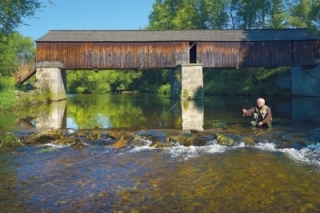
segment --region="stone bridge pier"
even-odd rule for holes
[[[37,84],[42,88],[46,88],[47,86],[50,90],[52,95],[52,101],[56,101],[65,100],[67,96],[66,95],[66,70],[64,70],[58,67],[37,67],[36,70],[36,76]]]
[[[202,99],[203,99],[204,95],[203,84],[203,72],[202,65],[200,64],[183,64],[178,66],[175,70],[171,70],[171,86],[170,97],[172,98],[185,100]]]

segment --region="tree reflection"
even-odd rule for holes
[[[172,103],[168,98],[162,97],[158,98],[153,93],[152,95],[146,94],[142,95],[138,94],[107,94],[105,95],[78,95],[68,98],[67,107],[67,115],[68,119],[72,119],[78,129],[105,128],[122,128],[131,129],[152,128],[173,127],[175,122],[173,118],[177,118],[173,110],[170,114],[165,113],[169,110]]]

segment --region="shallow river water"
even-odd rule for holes
[[[51,128],[80,130],[105,129],[129,130],[136,132],[147,130],[161,131],[169,129],[223,132],[229,134],[245,136],[254,142],[250,145],[243,143],[231,146],[219,145],[216,140],[208,141],[206,146],[184,146],[178,145],[168,148],[151,148],[148,141],[142,146],[117,149],[107,146],[89,146],[83,149],[47,144],[43,145],[0,149],[0,212],[291,212],[320,212],[320,101],[316,98],[285,98],[266,97],[266,104],[272,108],[275,125],[270,129],[250,127],[250,118],[242,118],[241,109],[252,107],[257,97],[205,97],[204,101],[197,102],[171,100],[164,96],[140,94],[108,94],[110,95],[91,96],[85,95],[69,96],[66,102],[55,103],[51,110],[32,111],[28,116],[19,115],[18,125],[3,127],[3,131],[27,132]]]

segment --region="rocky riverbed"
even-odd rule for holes
[[[82,149],[91,146],[108,146],[117,149],[129,149],[133,147],[146,146],[154,148],[166,148],[179,145],[186,146],[205,146],[214,143],[226,146],[236,146],[242,143],[249,146],[258,143],[273,143],[279,148],[288,148],[301,149],[309,145],[315,144],[320,141],[320,128],[312,129],[301,129],[301,131],[293,132],[284,128],[272,128],[268,129],[264,128],[246,127],[239,125],[232,125],[225,128],[208,129],[203,131],[163,129],[158,129],[131,131],[122,130],[106,129],[78,130],[67,129],[36,131],[24,131],[4,132],[0,133],[0,147],[13,147],[24,146],[47,145],[72,147],[76,149]]]

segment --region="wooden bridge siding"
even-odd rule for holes
[[[141,68],[145,69],[156,68],[168,68],[175,67],[181,63],[189,63],[189,42],[152,42],[125,43],[81,42],[37,42],[37,61],[59,61],[63,63],[66,69],[130,69]]]
[[[293,50],[293,54],[294,64],[295,66],[306,65],[313,65],[317,62],[318,64],[320,61],[320,41],[318,40],[314,40],[316,41],[294,41],[292,42]]]
[[[291,51],[291,45],[290,41],[273,42],[197,42],[197,62],[202,63],[204,67],[267,67],[284,66],[288,66],[292,64],[291,59],[292,58]]]

